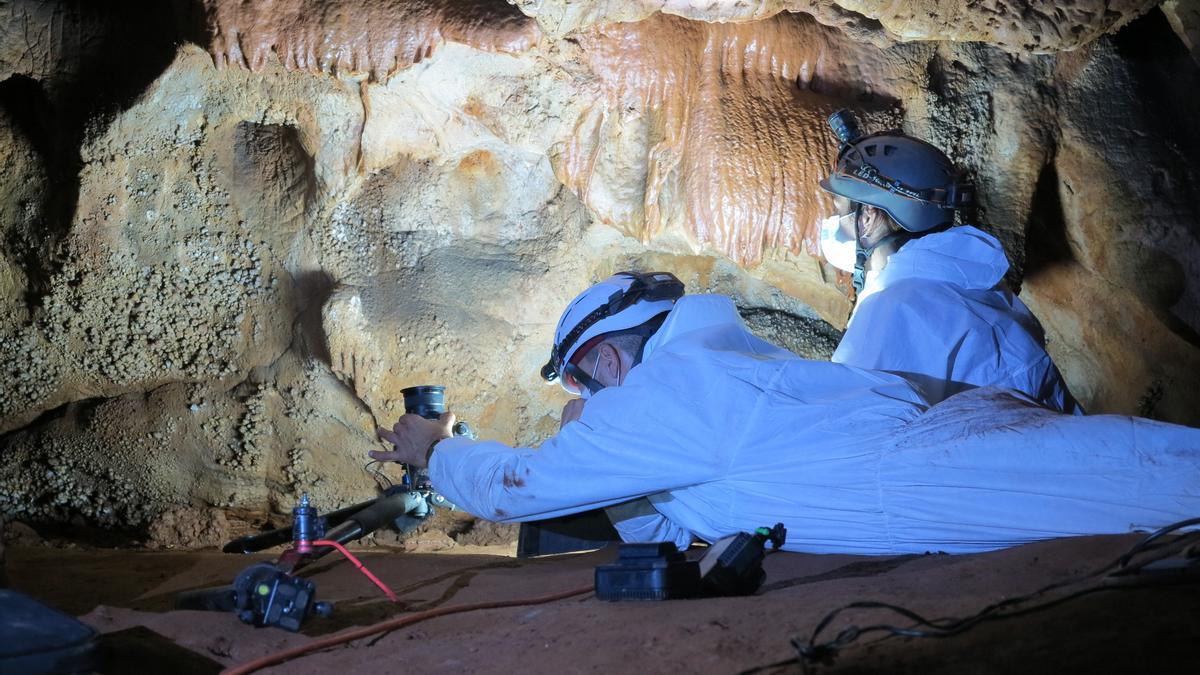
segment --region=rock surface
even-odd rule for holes
[[[604,96],[581,114],[573,134],[553,158],[559,178],[575,191],[598,219],[644,242],[682,237],[750,268],[761,262],[765,250],[814,253],[820,218],[832,212],[830,198],[814,186],[837,156],[825,119],[838,107],[858,108],[866,126],[887,127],[899,119],[888,103],[895,101],[889,79],[897,70],[887,65],[880,50],[862,46],[802,15],[785,15],[747,24],[712,24],[658,15],[644,21],[603,26],[588,30],[578,38],[584,62],[597,79]],[[885,114],[862,115],[864,107],[883,109]]]
[[[175,507],[162,512],[152,521],[147,529],[148,547],[169,549],[176,548],[194,549],[201,548],[218,548],[233,539],[253,533],[254,529],[250,524],[230,518],[224,510],[205,507]]]
[[[860,38],[875,42],[925,40],[976,41],[992,43],[1014,53],[1050,53],[1074,49],[1120,27],[1157,4],[1154,0],[1122,0],[1116,3],[1099,0],[1077,0],[1054,2],[1047,0],[989,0],[985,2],[930,0],[900,3],[875,0],[719,0],[715,2],[697,2],[693,0],[622,0],[599,3],[579,3],[568,0],[512,0],[524,13],[534,16],[549,35],[562,36],[583,27],[598,24],[640,21],[657,12],[685,17],[689,19],[724,23],[758,21],[786,11],[808,13],[827,25],[842,28]]]
[[[10,579],[22,591],[77,616],[111,640],[135,625],[158,646],[156,663],[184,671],[185,658],[167,662],[165,643],[210,669],[229,668],[342,631],[429,609],[528,599],[580,588],[581,595],[567,600],[455,614],[360,640],[349,648],[325,650],[286,662],[287,671],[299,675],[330,672],[393,673],[400,654],[408,667],[422,671],[523,672],[626,672],[632,661],[648,672],[738,672],[797,656],[791,640],[808,641],[826,614],[857,599],[886,602],[932,617],[967,617],[1002,598],[1013,598],[1055,583],[1057,589],[1021,604],[994,611],[1015,616],[987,621],[945,639],[878,639],[879,633],[864,633],[818,667],[821,673],[1104,672],[1194,672],[1200,661],[1194,648],[1200,633],[1194,614],[1200,591],[1197,581],[1134,587],[1139,579],[1126,577],[1119,590],[1103,590],[1059,602],[1066,595],[1102,582],[1080,579],[1110,563],[1141,538],[1132,534],[1119,537],[1074,537],[975,555],[848,556],[772,553],[762,561],[767,580],[756,596],[660,602],[603,602],[590,595],[595,566],[613,562],[614,550],[525,561],[502,556],[494,547],[489,555],[433,554],[364,554],[364,563],[400,596],[400,605],[388,604],[350,563],[320,564],[304,574],[317,585],[319,598],[336,603],[333,618],[309,620],[301,633],[247,627],[228,613],[172,611],[173,595],[182,590],[226,584],[247,562],[245,557],[203,552],[55,551],[15,547],[10,554]],[[817,637],[832,640],[851,626],[913,625],[890,612],[858,608],[841,613]],[[119,672],[139,670],[135,650],[120,651]],[[636,649],[600,648],[595,645],[622,645]]]
[[[1200,6],[1186,0],[1165,0],[1160,6],[1171,25],[1195,60],[1200,57]]]
[[[277,55],[287,68],[348,74],[367,73],[378,80],[430,57],[446,40],[483,50],[513,53],[527,50],[540,37],[537,25],[505,3],[486,0],[447,2],[443,0],[291,0],[265,3],[247,3],[236,0],[205,0],[215,60],[219,68],[232,63],[258,71]]]
[[[1200,268],[1199,131],[1183,121],[1196,109],[1200,72],[1177,6],[1152,11],[1112,35],[1148,3],[1112,3],[1107,15],[1085,1],[1051,12],[1037,3],[932,3],[918,21],[876,3],[779,3],[516,4],[534,20],[499,2],[274,3],[204,2],[202,12],[168,12],[151,3],[111,17],[75,5],[25,0],[0,7],[0,161],[0,299],[0,513],[33,521],[82,521],[114,528],[155,526],[160,545],[210,545],[235,514],[284,514],[304,490],[325,510],[369,498],[379,477],[363,470],[376,428],[403,413],[403,386],[445,384],[452,408],[486,437],[533,446],[556,431],[565,395],[537,378],[560,310],[582,287],[624,267],[671,269],[695,292],[729,293],[753,330],[808,358],[829,358],[852,306],[847,282],[816,256],[813,226],[831,207],[816,185],[837,152],[823,120],[836,107],[852,107],[872,130],[895,125],[934,141],[974,174],[983,194],[979,223],[1004,241],[1014,265],[1009,278],[1046,324],[1051,350],[1075,392],[1092,412],[1139,413],[1181,423],[1200,424]],[[94,70],[132,53],[142,68]],[[143,43],[124,43],[144,26],[157,27]],[[457,544],[446,528],[435,545]],[[197,516],[208,506],[232,515]]]

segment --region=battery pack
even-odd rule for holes
[[[688,561],[672,542],[623,544],[619,548],[618,559],[615,564],[599,566],[595,569],[595,584],[596,594],[599,599],[609,601],[636,600],[662,600],[695,597],[700,590],[700,574],[698,562]]]

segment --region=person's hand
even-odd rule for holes
[[[581,398],[576,398],[567,402],[562,411],[560,426],[560,431],[568,423],[572,421],[578,420],[581,416],[584,410],[585,400]]]
[[[395,451],[369,451],[370,458],[380,461],[393,461],[407,464],[417,468],[426,468],[434,444],[453,435],[452,430],[456,419],[454,413],[446,412],[441,414],[438,420],[429,420],[414,414],[404,414],[390,430],[382,428],[377,429],[378,437],[392,444]]]

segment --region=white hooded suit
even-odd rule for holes
[[[744,328],[730,299],[720,296],[688,296],[680,299],[622,385],[602,390],[588,401],[581,417],[537,448],[512,448],[497,442],[456,438],[440,441],[430,459],[433,486],[458,506],[481,517],[501,521],[537,520],[608,506],[626,540],[690,542],[694,537],[709,540],[781,521],[789,529],[785,550],[874,554],[982,551],[1050,537],[1117,532],[1162,525],[1200,514],[1200,430],[1123,416],[1072,417],[1046,410],[1019,396],[994,389],[970,390],[929,409],[919,393],[901,377],[833,363],[804,360],[753,336]]]
[[[890,256],[884,269],[869,273],[844,336],[831,360],[837,363],[897,373],[916,385],[931,404],[971,388],[992,386],[1016,390],[1053,409],[1076,414],[1082,413],[1045,349],[1043,328],[1022,301],[1001,284],[1009,265],[1002,246],[994,237],[968,225],[914,239]]]

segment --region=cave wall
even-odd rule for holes
[[[852,306],[847,281],[817,257],[814,225],[831,207],[816,185],[836,153],[823,119],[837,107],[851,107],[874,129],[896,124],[934,142],[975,173],[982,192],[981,225],[1002,239],[1014,264],[1009,280],[1046,324],[1050,348],[1073,390],[1092,412],[1134,413],[1200,425],[1200,396],[1189,384],[1200,372],[1200,200],[1193,191],[1200,140],[1186,113],[1197,109],[1193,19],[1170,3],[934,3],[909,17],[877,3],[717,3],[701,11],[688,3],[322,2],[131,3],[120,11],[29,0],[0,6],[0,236],[0,375],[0,512],[24,519],[140,528],[191,505],[251,514],[285,511],[304,489],[328,508],[372,495],[375,478],[362,469],[377,426],[402,413],[401,387],[443,383],[455,410],[487,437],[531,445],[554,432],[565,395],[537,379],[559,310],[584,285],[628,265],[673,269],[693,290],[730,293],[754,330],[809,358],[829,358]]]

